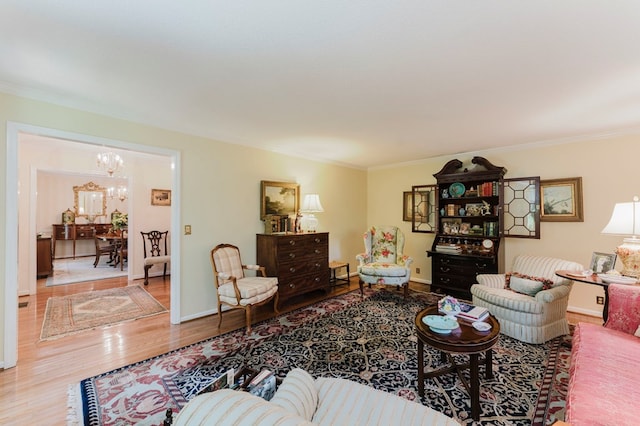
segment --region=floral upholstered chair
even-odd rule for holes
[[[404,286],[404,296],[407,297],[410,277],[410,266],[414,259],[402,253],[405,241],[404,234],[396,226],[372,226],[364,235],[365,253],[355,256],[359,263],[358,268],[360,290],[363,295],[363,284],[378,284],[399,286]]]

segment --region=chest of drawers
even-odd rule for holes
[[[448,294],[466,299],[471,300],[470,286],[475,283],[477,274],[485,274],[498,273],[498,266],[494,257],[465,256],[441,254],[442,253],[430,253],[433,258],[432,283],[432,289],[442,289]]]
[[[292,234],[257,234],[257,263],[265,267],[267,275],[278,277],[280,302],[288,298],[319,289],[328,291],[329,289],[328,233],[318,233]]]

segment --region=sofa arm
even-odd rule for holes
[[[535,297],[536,301],[542,303],[550,303],[560,299],[568,297],[571,290],[571,285],[558,285],[550,289],[544,290],[537,293]]]
[[[506,274],[480,274],[476,276],[477,283],[483,285],[494,288],[504,288],[506,281]]]
[[[630,334],[634,334],[640,324],[640,286],[636,286],[619,284],[609,284],[608,289],[609,304],[608,307],[608,318],[605,327],[616,330],[622,331]]]

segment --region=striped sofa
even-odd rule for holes
[[[430,408],[389,393],[383,392],[362,384],[338,378],[321,378],[315,379],[302,369],[294,369],[288,373],[272,399],[268,401],[245,392],[227,389],[220,390],[195,397],[179,412],[174,421],[173,425],[221,425],[225,424],[244,425],[284,426],[303,425],[415,425],[448,426],[460,425],[458,422]]]
[[[534,294],[525,294],[506,288],[507,274],[482,274],[477,276],[477,283],[471,286],[473,304],[487,308],[499,321],[501,329],[501,333],[527,343],[541,344],[555,337],[568,334],[569,330],[566,313],[571,286],[573,281],[556,276],[554,271],[561,270],[583,271],[583,266],[575,262],[549,257],[525,255],[515,257],[511,274],[548,282],[550,288],[538,291]]]

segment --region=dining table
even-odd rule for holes
[[[120,232],[108,232],[110,233],[96,235],[96,239],[97,238],[103,241],[108,242],[115,246],[112,267],[116,267],[120,264],[120,269],[123,270],[124,266],[120,259],[126,258],[125,252],[127,251],[128,243],[128,235],[126,231],[122,231]]]

